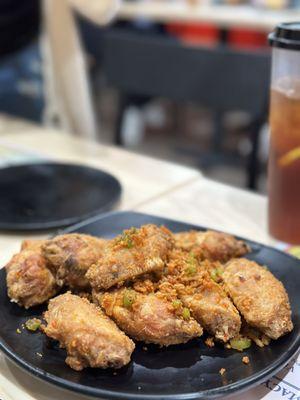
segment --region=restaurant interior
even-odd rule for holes
[[[259,400],[300,399],[300,266],[300,0],[0,0],[0,400],[214,400]]]
[[[267,37],[277,23],[297,20],[297,2],[282,0],[239,1],[181,0],[103,0],[99,6],[96,1],[70,1],[72,10],[64,10],[65,5],[46,2],[42,5],[39,0],[29,0],[25,3],[3,0],[0,5],[2,32],[0,76],[0,106],[3,131],[7,130],[5,120],[15,121],[22,120],[47,126],[59,126],[73,134],[105,143],[115,144],[137,152],[197,168],[210,178],[239,187],[266,193],[266,166],[268,151],[268,111],[270,72],[270,49]],[[50,115],[59,106],[51,89],[55,82],[60,80],[67,57],[77,58],[71,68],[69,78],[73,85],[63,101],[68,102],[69,97],[75,102],[72,91],[83,90],[82,97],[69,113],[61,111],[64,115]],[[70,122],[75,116],[86,123]],[[80,82],[75,74],[80,68]],[[70,46],[68,54],[60,55]],[[72,12],[72,22],[68,13]]]

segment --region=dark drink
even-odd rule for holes
[[[300,244],[300,22],[279,24],[269,36],[269,40],[272,47],[272,69],[270,115],[270,147],[268,175],[269,204],[269,233],[279,240],[292,244]]]
[[[291,82],[288,78],[285,82],[283,81],[280,88],[271,90],[270,126],[271,130],[269,164],[269,229],[271,234],[275,237],[286,242],[296,244],[300,244],[300,82]]]

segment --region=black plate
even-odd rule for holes
[[[99,213],[110,210],[120,197],[121,187],[117,179],[103,171],[83,166],[71,164],[49,163],[34,164],[14,166],[0,169],[0,229],[15,230],[36,230],[62,227],[76,223]]]
[[[40,333],[30,333],[23,329],[20,335],[15,330],[31,316],[40,316],[45,307],[41,307],[26,311],[10,302],[6,295],[5,276],[4,270],[0,272],[0,347],[8,357],[26,370],[47,381],[74,391],[107,399],[168,399],[173,400],[186,399],[211,399],[247,389],[260,383],[283,367],[297,351],[300,345],[300,292],[299,288],[300,270],[299,260],[271,248],[248,241],[254,250],[248,257],[260,263],[268,265],[270,269],[284,284],[289,294],[293,313],[294,331],[265,348],[259,348],[254,345],[242,354],[219,346],[210,349],[204,345],[202,339],[194,340],[184,345],[174,346],[164,349],[151,345],[146,352],[142,344],[138,344],[130,364],[116,372],[97,369],[86,369],[81,372],[75,372],[64,363],[65,351],[58,348],[57,344],[49,340]],[[162,218],[136,213],[122,212],[94,218],[65,230],[70,233],[74,231],[107,237],[111,237],[119,233],[123,229],[148,223],[163,224],[175,231],[203,228]],[[244,365],[241,358],[245,355],[250,357],[250,365]],[[226,374],[222,376],[218,373],[221,368],[226,368]],[[42,359],[37,353],[43,354]]]

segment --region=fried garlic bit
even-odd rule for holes
[[[249,357],[248,356],[244,356],[242,359],[242,362],[247,365],[248,364],[250,363]]]

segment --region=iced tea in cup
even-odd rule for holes
[[[270,111],[270,148],[268,172],[269,207],[269,230],[271,235],[282,241],[293,244],[300,244],[300,22],[298,23],[287,23],[279,25],[269,37],[272,48],[272,69]]]

